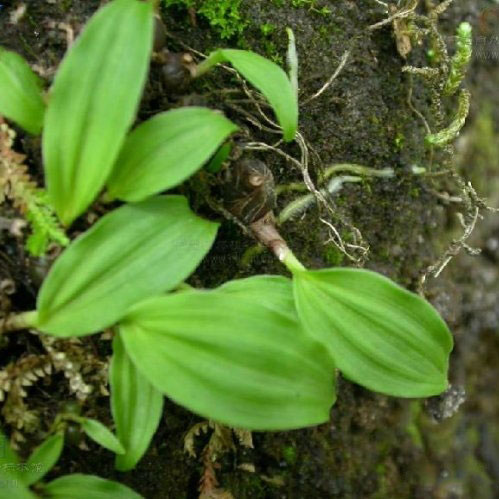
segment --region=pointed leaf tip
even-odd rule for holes
[[[107,214],[85,233],[73,241],[53,265],[39,292],[37,306],[37,326],[43,332],[64,337],[92,334],[115,323],[125,314],[128,308],[143,299],[166,291],[176,286],[192,273],[210,248],[216,236],[218,224],[200,218],[191,211],[184,196],[158,196],[139,203],[125,205]]]
[[[127,138],[107,184],[110,197],[130,202],[141,201],[147,197],[178,185],[194,173],[212,156],[223,141],[239,128],[219,112],[199,107],[186,107],[159,114],[138,126]]]
[[[351,269],[326,269],[302,272],[294,276],[294,291],[299,317],[308,331],[326,345],[337,366],[349,379],[372,390],[391,395],[403,397],[426,397],[442,393],[448,386],[447,375],[449,357],[453,343],[452,337],[445,323],[434,308],[422,298],[402,288],[383,276],[367,270]]]
[[[153,2],[140,2],[136,0],[114,0],[98,10],[89,21],[64,58],[56,74],[50,93],[50,98],[44,122],[43,149],[45,173],[48,191],[56,212],[65,225],[69,225],[86,210],[100,192],[105,183],[135,116],[146,79],[152,45],[153,25]]]
[[[260,55],[250,51],[235,49],[219,49],[209,55],[207,59],[198,66],[199,74],[203,74],[212,67],[221,62],[226,61],[231,63],[237,71],[264,95],[273,109],[283,133],[284,140],[288,142],[294,140],[298,126],[298,99],[293,85],[284,70],[273,62]]]

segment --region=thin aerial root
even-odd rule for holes
[[[473,214],[469,220],[465,222],[465,216],[458,212],[458,216],[461,224],[464,230],[462,235],[460,238],[453,240],[448,248],[435,263],[428,267],[420,279],[419,286],[420,292],[422,292],[428,275],[432,275],[433,277],[437,278],[454,257],[464,248],[470,255],[476,256],[482,251],[477,248],[471,248],[466,242],[474,230],[477,220],[481,218],[478,207],[475,207]]]
[[[413,0],[411,6],[404,10],[399,11],[387,18],[374,24],[369,26],[368,28],[370,31],[378,29],[384,26],[393,22],[394,20],[404,18],[410,16],[414,12],[418,5],[419,0]]]
[[[319,90],[314,94],[302,102],[302,105],[305,105],[318,97],[328,89],[329,87],[338,76],[346,64],[350,55],[350,51],[348,50],[344,52],[344,53],[340,61],[340,63],[333,74]]]

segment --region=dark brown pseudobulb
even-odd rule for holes
[[[274,179],[271,171],[263,162],[255,159],[241,159],[230,166],[225,172],[224,193],[224,202],[226,209],[242,222],[248,225],[260,219],[273,210],[275,204]]]
[[[164,51],[161,56],[163,65],[161,70],[162,72],[163,82],[166,89],[177,92],[184,90],[192,78],[192,71],[195,65],[192,56],[188,53],[175,53]]]

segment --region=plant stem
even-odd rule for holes
[[[256,239],[265,246],[269,248],[280,261],[282,261],[286,253],[290,251],[286,242],[278,232],[275,223],[275,218],[272,211],[270,211],[260,219],[250,224],[249,226]]]
[[[294,273],[305,270],[305,268],[294,255],[292,251],[277,230],[273,213],[269,212],[263,217],[250,225],[251,230],[258,241],[270,249],[279,260],[287,267],[290,272]]]
[[[464,125],[469,112],[470,104],[470,94],[467,90],[463,89],[459,95],[458,108],[456,115],[450,125],[446,128],[436,133],[425,136],[425,141],[427,145],[441,147],[451,142],[456,139],[460,131]]]
[[[37,321],[38,316],[37,311],[29,311],[23,313],[8,315],[0,324],[0,334],[7,332],[31,328],[32,327],[36,327]]]
[[[214,52],[208,56],[205,60],[196,66],[195,71],[194,77],[199,77],[208,71],[213,67],[219,63],[224,61],[225,59],[221,51],[219,50]]]
[[[288,247],[288,252],[284,256],[284,257],[281,261],[288,269],[292,274],[295,274],[307,270],[304,266],[296,257],[292,251]]]

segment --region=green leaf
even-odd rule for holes
[[[303,331],[298,321],[294,307],[290,281],[283,278],[259,277],[238,282],[213,291],[186,291],[146,300],[133,308],[120,325],[122,339],[129,356],[137,367],[156,388],[180,404],[201,415],[232,426],[258,430],[283,430],[319,424],[328,420],[329,410],[335,399],[334,382],[334,366],[325,348]],[[246,284],[249,292],[243,292]]]
[[[200,218],[191,212],[185,198],[181,196],[158,196],[136,204],[123,206],[104,216],[91,228],[71,244],[55,262],[43,284],[38,297],[38,328],[43,332],[64,337],[90,334],[111,325],[121,318],[130,306],[145,298],[171,289],[179,284],[194,270],[213,243],[218,225]]]
[[[0,113],[13,121],[32,134],[39,134],[42,128],[45,110],[45,106],[42,93],[42,84],[40,79],[31,69],[27,62],[20,56],[13,52],[8,51],[0,47]]]
[[[71,474],[56,479],[43,487],[44,497],[51,499],[143,499],[143,497],[124,485],[110,480],[103,479],[97,476],[80,474]]]
[[[171,188],[181,183],[199,169],[213,154],[224,140],[239,128],[220,113],[205,108],[193,107],[186,107],[157,115],[139,126],[129,135],[121,152],[108,183],[108,197],[112,199],[116,198],[130,202],[142,200],[151,195]]]
[[[227,293],[242,295],[260,306],[269,307],[273,307],[276,312],[282,313],[287,312],[292,316],[293,320],[298,320],[294,305],[293,289],[292,283],[289,279],[282,276],[270,275],[257,275],[257,276],[229,281],[218,288],[217,291]],[[274,298],[268,301],[270,295]]]
[[[261,92],[265,96],[272,107],[283,131],[285,141],[292,141],[295,137],[298,125],[298,100],[292,84],[283,69],[271,61],[253,52],[243,50],[227,49],[220,49],[210,54],[207,59],[198,66],[197,75],[199,76],[217,64],[224,61],[230,62],[238,72]]]
[[[78,420],[83,430],[87,436],[103,447],[117,454],[124,454],[125,450],[122,444],[119,440],[108,428],[98,421],[90,418],[78,417]]]
[[[64,437],[63,433],[57,433],[47,438],[45,441],[34,450],[26,463],[27,471],[22,476],[23,483],[28,486],[37,482],[43,478],[53,467],[57,462],[62,452],[64,444]]]
[[[55,78],[45,119],[45,128],[43,136],[43,151],[48,192],[58,215],[65,224],[69,224],[87,209],[103,187],[122,146],[127,132],[134,119],[146,78],[152,44],[153,22],[153,2],[140,2],[136,0],[115,0],[99,10],[91,19],[62,62]]]
[[[10,467],[3,465],[11,463],[14,464],[19,464],[19,457],[11,447],[8,439],[0,429],[0,470],[6,470]],[[16,467],[12,466],[12,470],[16,470]]]
[[[0,429],[0,482],[1,486],[0,491],[0,496],[2,496],[2,490],[8,491],[6,496],[10,499],[35,499],[36,497],[28,488],[24,483],[21,471],[24,466],[19,463],[19,458],[17,455],[11,448],[8,439]]]
[[[294,290],[298,314],[306,329],[327,346],[337,366],[349,379],[372,390],[391,395],[405,397],[425,397],[439,394],[447,388],[448,359],[453,343],[452,337],[446,325],[432,306],[420,297],[402,288],[383,276],[367,270],[351,269],[325,269],[316,271],[298,271],[294,273]]]
[[[288,66],[289,78],[294,92],[298,99],[298,92],[299,88],[298,81],[298,68],[299,64],[294,33],[291,28],[287,27],[286,30],[288,37],[288,48],[286,58],[287,64]]]
[[[116,427],[116,432],[125,449],[125,454],[116,456],[115,466],[119,471],[127,471],[135,467],[147,449],[158,426],[162,415],[164,397],[136,368],[125,350],[121,339],[117,334],[113,341],[113,354],[110,367],[109,379],[111,390],[111,408]]]
[[[213,156],[205,167],[205,170],[211,173],[218,173],[222,168],[224,162],[228,159],[230,154],[232,150],[232,142],[227,142],[223,144]]]

